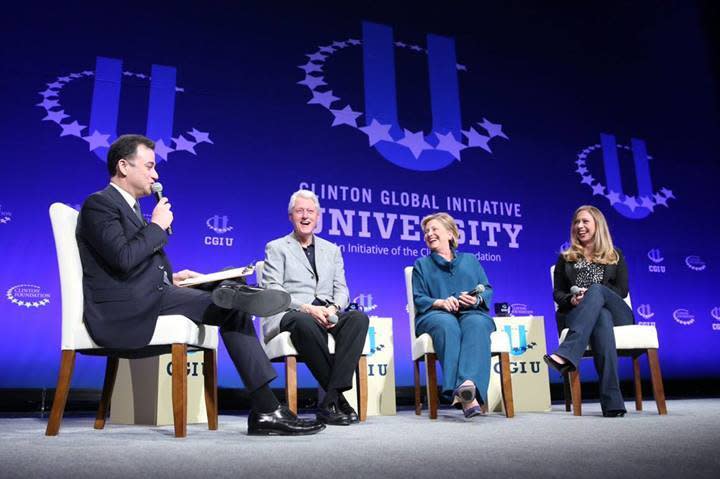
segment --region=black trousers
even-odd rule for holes
[[[160,315],[178,314],[186,316],[195,323],[219,326],[222,339],[246,389],[251,393],[276,378],[276,374],[257,337],[251,316],[245,312],[220,308],[213,303],[209,292],[188,288],[181,288],[173,286],[167,286],[162,298]]]
[[[304,361],[322,388],[326,391],[333,389],[342,392],[352,388],[352,377],[362,352],[369,324],[369,318],[363,312],[357,311],[342,312],[338,314],[339,322],[332,328],[327,330],[315,321],[311,315],[298,311],[290,311],[284,315],[281,321],[281,330],[290,332],[292,342],[300,355],[300,359]],[[333,357],[328,350],[328,334],[332,334],[335,340],[335,352]]]

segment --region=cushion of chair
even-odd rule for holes
[[[182,315],[164,315],[158,317],[154,333],[149,344],[150,345],[157,345],[177,343],[184,343],[188,345],[210,349],[217,349],[218,345],[218,326],[199,325]]]
[[[416,360],[422,357],[426,354],[435,353],[433,342],[431,337],[429,334],[425,333],[416,338],[413,342],[412,347],[412,352],[413,360]],[[505,352],[510,352],[510,341],[507,334],[504,332],[496,331],[491,333],[491,353],[493,354]]]
[[[620,350],[633,349],[657,349],[659,345],[658,335],[655,326],[645,325],[629,325],[625,326],[617,326],[613,328],[615,337],[616,349]],[[568,332],[567,328],[562,331],[559,339],[559,343],[563,342]],[[586,349],[590,351],[590,346]]]
[[[287,356],[297,356],[298,353],[291,340],[290,336],[290,332],[285,331],[273,337],[268,343],[262,345],[269,359],[273,360],[280,357]],[[328,335],[328,347],[330,354],[335,354],[335,341],[333,335]],[[369,355],[370,353],[369,340],[367,336],[366,337],[362,355]]]
[[[183,343],[192,346],[208,349],[218,349],[218,326],[198,325],[183,315],[166,315],[158,317],[154,332],[149,345],[164,345],[176,343]],[[72,347],[63,346],[63,349],[86,350],[102,348],[91,340],[83,323],[76,326],[77,330],[73,336],[73,343]]]

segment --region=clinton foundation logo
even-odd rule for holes
[[[700,257],[695,255],[685,257],[685,263],[688,268],[694,271],[702,271],[706,269],[707,265]]]
[[[659,205],[668,208],[668,201],[676,198],[671,190],[664,187],[654,192],[650,172],[650,161],[654,158],[648,154],[645,140],[632,138],[630,146],[617,144],[614,135],[602,133],[600,137],[600,143],[588,146],[578,153],[575,161],[581,184],[587,185],[592,191],[593,196],[599,195],[605,197],[613,208],[625,217],[632,219],[641,219],[651,215]],[[636,177],[637,189],[633,195],[624,193],[621,171],[621,163],[633,163]],[[598,169],[589,168],[588,161],[601,155],[604,164],[605,184],[594,176],[592,170],[597,174]]]
[[[217,235],[209,235],[204,237],[204,244],[208,246],[232,247],[235,238],[226,236],[224,235],[233,230],[233,226],[230,225],[228,216],[224,215],[216,215],[212,216],[205,221],[205,226]]]
[[[50,294],[42,292],[41,287],[37,285],[27,284],[21,284],[10,287],[6,292],[6,296],[9,301],[19,307],[30,308],[38,308],[47,305],[50,301]]]
[[[695,315],[688,310],[683,308],[678,309],[674,310],[672,316],[675,321],[683,326],[687,326],[692,325],[695,321]]]
[[[3,209],[1,204],[0,206],[0,224],[4,224],[9,223],[12,219],[12,213]]]
[[[369,145],[387,160],[400,167],[418,171],[432,171],[442,169],[461,159],[461,151],[473,148],[481,148],[489,153],[497,138],[508,139],[501,126],[484,118],[463,130],[458,79],[458,72],[467,72],[467,66],[457,62],[454,39],[435,35],[426,35],[426,47],[394,40],[392,27],[369,22],[362,22],[362,40],[353,38],[331,43],[307,54],[308,62],[298,67],[304,71],[304,79],[296,83],[308,88],[312,96],[307,103],[323,106],[332,116],[331,127],[348,126],[367,136]],[[422,56],[428,67],[430,108],[433,128],[427,133],[422,129],[415,131],[400,124],[398,109],[395,59],[414,61],[416,56]],[[326,81],[328,60],[337,61],[336,55],[347,54],[356,47],[362,48],[362,66],[356,65],[356,71],[363,71],[365,111],[335,95],[338,84],[333,91]]]
[[[648,266],[648,271],[652,273],[666,273],[666,268],[664,264],[662,264],[664,261],[664,257],[659,249],[655,248],[648,251],[647,256],[651,262]]]
[[[174,137],[173,128],[176,95],[184,92],[184,88],[177,86],[176,81],[177,72],[174,66],[152,65],[150,73],[138,73],[123,68],[123,60],[97,56],[94,70],[85,70],[59,76],[49,83],[44,91],[37,92],[44,100],[36,105],[44,110],[45,115],[41,120],[54,123],[60,128],[59,137],[74,137],[87,143],[88,149],[102,161],[106,161],[108,147],[118,136],[118,121],[121,111],[120,107],[121,91],[123,87],[134,90],[145,87],[148,91],[148,104],[145,135],[154,141],[157,162],[167,161],[171,154],[183,151],[196,156],[195,147],[203,143],[213,144],[208,132],[203,132],[193,128]],[[66,94],[68,99],[80,98],[84,95],[92,98],[89,114],[72,116],[65,112],[67,107],[62,101]]]

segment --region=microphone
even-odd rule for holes
[[[151,190],[155,197],[158,203],[163,197],[163,186],[160,182],[156,182],[151,185]],[[172,229],[169,225],[166,231],[168,235],[172,235]]]
[[[327,317],[327,321],[332,324],[337,324],[338,322],[338,317],[336,314],[332,314]]]
[[[468,292],[469,295],[474,296],[478,296],[484,292],[486,287],[482,284],[478,284],[474,289]]]
[[[570,293],[575,296],[576,296],[582,293],[582,289],[576,285],[573,285],[570,290]]]

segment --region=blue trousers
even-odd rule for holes
[[[462,311],[458,314],[453,314],[445,311],[433,310],[417,320],[416,325],[416,335],[429,334],[432,338],[435,350],[441,365],[443,374],[442,393],[445,398],[449,398],[455,389],[466,380],[471,380],[476,386],[480,402],[486,402],[491,364],[490,335],[495,329],[494,321],[487,315],[478,311]]]
[[[617,355],[613,327],[634,324],[634,319],[632,311],[619,295],[605,286],[594,283],[587,291],[582,302],[567,314],[565,321],[569,330],[564,341],[555,353],[568,360],[577,368],[588,344],[591,346],[595,365],[599,378],[600,403],[603,411],[616,410],[625,410],[623,398],[619,386],[617,367]]]

